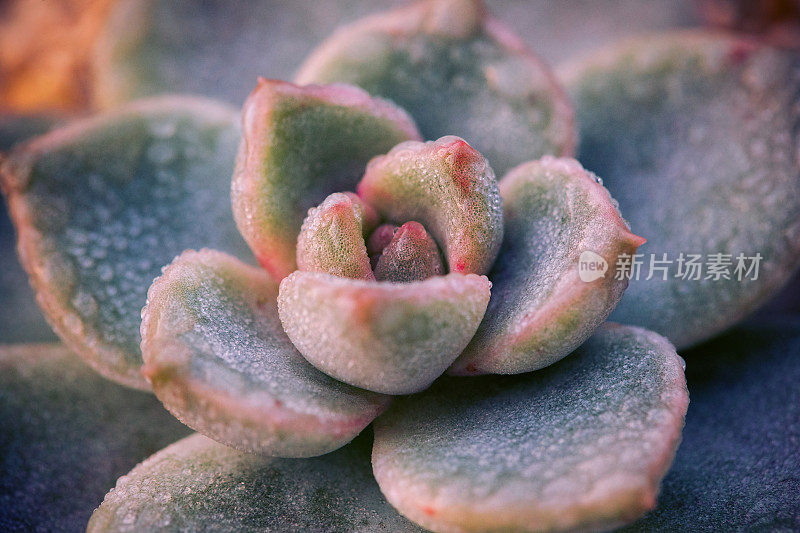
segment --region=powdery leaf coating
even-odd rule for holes
[[[379,281],[407,282],[424,280],[432,276],[440,276],[445,274],[445,269],[437,244],[421,224],[413,221],[403,224],[393,235],[391,241],[385,246],[376,262],[375,273],[375,278]],[[383,235],[377,235],[376,241],[381,239]]]
[[[343,446],[364,429],[388,404],[390,398],[354,388],[334,380],[313,368],[296,350],[284,333],[277,315],[276,301],[278,286],[261,270],[244,264],[220,251],[186,251],[169,265],[148,291],[148,304],[142,311],[142,350],[145,362],[144,371],[156,395],[173,414],[190,427],[223,443],[244,451],[287,457],[306,457],[324,454]]]
[[[189,433],[188,429],[172,417],[151,394],[123,387],[101,377],[72,352],[58,344],[0,345],[0,487],[0,531],[82,531],[93,510],[115,480],[151,454]]]
[[[746,38],[700,31],[675,33],[624,43],[566,67],[563,72],[576,101],[581,129],[581,162],[603,177],[634,228],[648,239],[644,259],[671,259],[666,281],[659,271],[650,279],[633,280],[612,319],[641,325],[666,335],[681,349],[715,335],[748,314],[779,289],[800,264],[800,103],[800,59],[794,54],[774,49]],[[739,253],[747,258],[762,254],[757,280],[735,274]],[[700,279],[685,279],[688,269],[678,270],[681,252],[684,260],[699,254]],[[718,263],[731,279],[718,278],[704,266],[716,254],[730,254]]]
[[[691,390],[691,407],[688,411],[682,441],[673,465],[664,480],[657,508],[630,527],[631,531],[792,531],[797,529],[800,505],[800,455],[797,450],[800,439],[800,351],[800,321],[795,317],[770,317],[768,322],[745,324],[685,354],[687,365],[686,379]]]
[[[298,234],[307,211],[322,202],[330,193],[354,189],[370,158],[386,151],[399,142],[420,137],[411,118],[402,110],[388,101],[371,97],[361,89],[344,85],[319,86],[315,85],[302,87],[287,82],[260,79],[258,85],[245,102],[242,113],[243,135],[232,183],[232,200],[237,225],[261,264],[275,277],[280,279],[296,269],[296,247]]]
[[[279,315],[285,331],[296,347],[313,365],[334,378],[366,389],[388,394],[408,394],[425,389],[447,368],[464,348],[477,329],[489,299],[491,285],[485,276],[452,274],[409,283],[379,282],[341,278],[319,273],[295,272],[281,282],[278,304]]]
[[[620,253],[633,254],[644,239],[631,233],[608,192],[596,177],[573,159],[545,157],[540,160],[522,164],[508,173],[500,183],[506,226],[504,242],[490,276],[493,284],[493,293],[484,319],[475,337],[450,370],[451,374],[464,375],[490,373],[509,374],[532,371],[546,366],[564,357],[584,342],[607,317],[618,303],[628,283],[627,279],[615,280],[615,269]],[[590,277],[594,272],[578,270],[588,260],[599,265],[604,260],[608,270]]]
[[[499,173],[528,159],[548,154],[572,155],[576,143],[572,110],[565,94],[548,67],[536,56],[527,50],[522,41],[501,23],[487,15],[480,0],[430,0],[365,18],[339,30],[309,56],[296,77],[297,83],[320,83],[343,82],[360,86],[372,94],[388,98],[409,111],[418,123],[425,138],[431,139],[457,132],[484,154]]]
[[[146,299],[146,290],[163,265],[186,248],[210,245],[247,257],[248,251],[232,221],[230,204],[225,200],[239,136],[235,110],[211,100],[183,96],[167,96],[132,104],[110,114],[82,120],[17,146],[3,163],[0,182],[8,198],[10,215],[18,231],[18,251],[46,317],[63,341],[104,376],[132,387],[148,388],[140,373],[140,311]]]
[[[328,532],[347,531],[370,532],[375,531],[416,532],[421,530],[396,512],[383,498],[372,476],[369,464],[370,438],[361,437],[346,447],[325,456],[306,460],[274,459],[238,452],[198,434],[178,442],[155,454],[121,478],[92,516],[87,529],[88,533],[156,531],[204,531],[239,532],[294,531]]]
[[[484,274],[488,272],[497,255],[503,236],[503,205],[493,171],[484,157],[461,138],[448,135],[432,142],[405,142],[397,145],[388,154],[374,158],[358,186],[358,194],[382,216],[399,225],[410,220],[419,222],[431,233],[443,250],[450,272]]]
[[[353,193],[334,193],[326,198],[318,207],[312,208],[304,221],[298,238],[297,251],[297,263],[299,271],[324,272],[337,276],[361,279],[374,279],[365,241],[366,236],[377,224],[377,215],[374,210]]]
[[[681,361],[666,338],[632,326],[606,325],[571,356],[545,370],[511,377],[444,378],[423,394],[397,400],[394,406],[375,423],[373,470],[383,493],[401,513],[423,526],[436,532],[601,530],[629,522],[655,506],[659,483],[671,463],[678,444],[689,399]]]

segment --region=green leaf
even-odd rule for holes
[[[304,460],[274,459],[238,452],[199,435],[194,435],[178,442],[155,454],[118,481],[92,516],[86,532],[190,531],[205,530],[240,532],[287,531],[374,531],[415,532],[420,530],[397,513],[383,498],[371,474],[369,463],[369,437],[361,437],[343,449],[322,457]]]
[[[313,368],[296,350],[282,329],[277,312],[278,285],[262,270],[245,264],[220,251],[186,251],[169,265],[148,291],[148,302],[142,313],[142,348],[145,364],[144,370],[156,395],[173,414],[190,427],[218,441],[244,451],[287,457],[307,457],[327,453],[344,445],[364,429],[389,403],[388,397],[354,388],[334,380]]]
[[[406,394],[423,390],[442,374],[468,343],[478,326],[488,303],[490,284],[485,276],[467,275],[453,273],[408,283],[380,282],[342,278],[320,273],[296,272],[282,281],[278,301],[280,319],[287,334],[299,351],[315,366],[332,377],[359,387],[388,394]]]
[[[227,196],[239,134],[235,111],[214,101],[184,96],[171,96],[135,103],[112,113],[82,120],[17,146],[2,165],[2,187],[8,198],[10,214],[18,233],[20,257],[46,316],[61,338],[106,377],[133,387],[148,387],[140,374],[141,360],[139,344],[140,311],[145,302],[147,288],[163,266],[184,249],[209,245],[246,256],[248,250],[235,228]]]
[[[594,175],[586,171],[576,160],[545,158],[515,167],[500,183],[500,193],[503,199],[506,229],[504,242],[490,276],[492,283],[492,296],[484,319],[473,341],[450,369],[450,373],[462,375],[489,373],[512,374],[539,369],[561,359],[583,343],[608,316],[619,301],[628,283],[627,279],[615,279],[615,265],[621,253],[633,254],[644,239],[632,234],[616,207],[616,203]]]
[[[484,154],[497,172],[501,173],[521,162],[548,154],[572,155],[575,144],[575,134],[571,107],[564,92],[547,66],[526,48],[522,41],[501,23],[487,15],[481,1],[475,0],[429,0],[391,11],[368,17],[340,29],[324,42],[306,59],[296,78],[299,83],[320,83],[343,82],[360,86],[372,94],[388,98],[408,110],[418,123],[425,139],[434,139],[450,134],[459,134]]]
[[[392,238],[382,249],[376,259],[375,276],[378,281],[386,281],[403,282],[420,281],[433,276],[440,276],[445,274],[445,269],[438,246],[422,225],[415,221],[411,221],[404,224],[392,233]],[[386,235],[379,233],[376,237],[376,245]],[[387,224],[383,227],[392,227]]]
[[[309,209],[319,204],[331,193],[353,190],[371,157],[385,152],[401,141],[420,138],[415,125],[405,112],[390,102],[370,96],[358,88],[342,85],[300,87],[286,82],[260,79],[258,86],[243,105],[243,121],[244,135],[232,183],[232,198],[237,225],[262,265],[276,278],[281,279],[296,269],[296,245],[302,222]]]
[[[503,236],[503,206],[493,171],[484,157],[461,138],[453,135],[424,143],[411,141],[397,145],[388,154],[372,159],[358,187],[358,195],[383,217],[394,223],[400,224],[411,221],[420,222],[442,247],[450,272],[484,274],[488,272],[497,255]]]
[[[668,469],[679,442],[688,398],[681,360],[666,339],[654,333],[634,327],[607,325],[571,356],[546,369],[525,375],[442,379],[424,393],[399,399],[375,424],[373,471],[385,497],[404,515],[426,528],[438,531],[509,531],[594,530],[609,529],[633,520],[654,507],[660,481]]]
[[[297,246],[297,259],[298,269],[304,271],[328,273],[332,275],[360,279],[374,279],[364,237],[377,225],[377,215],[372,208],[353,193],[334,193],[326,198],[318,207],[310,209],[308,215],[302,225]]]
[[[800,59],[793,53],[775,49],[744,37],[698,31],[667,34],[628,42],[598,52],[593,56],[565,67],[563,75],[573,95],[581,128],[580,161],[602,177],[635,230],[647,238],[640,280],[634,280],[611,319],[638,324],[664,334],[681,349],[711,337],[742,319],[782,286],[800,264],[800,160],[797,149],[800,138]],[[660,270],[647,280],[651,259],[671,261],[666,278]],[[736,272],[740,253],[746,270],[758,253],[761,257],[758,273]],[[716,254],[725,254],[716,261],[731,279],[715,276],[707,267]],[[686,263],[680,268],[681,253],[684,261],[696,255],[700,279]]]

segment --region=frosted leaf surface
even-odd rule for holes
[[[388,394],[406,394],[423,390],[442,374],[464,348],[478,327],[489,299],[490,284],[485,276],[452,274],[409,283],[380,282],[342,278],[319,273],[297,272],[282,280],[278,302],[280,319],[287,334],[299,351],[315,366],[332,377],[359,387]]]
[[[548,154],[572,155],[575,139],[572,110],[564,92],[547,66],[526,48],[520,39],[498,21],[488,16],[479,0],[431,0],[368,17],[340,29],[318,47],[306,60],[295,79],[300,83],[322,83],[343,82],[360,86],[372,94],[388,98],[409,111],[418,123],[425,138],[432,139],[456,132],[484,154],[497,172],[503,172],[521,162]]]
[[[391,240],[383,249],[380,256],[376,261],[375,276],[378,281],[410,282],[423,280],[433,276],[440,276],[445,274],[445,270],[437,244],[421,224],[413,221],[404,224],[394,233]],[[379,240],[382,236],[378,235],[375,240]]]
[[[796,316],[783,319],[771,317],[768,323],[742,325],[711,341],[684,353],[687,363],[686,377],[691,393],[691,406],[688,411],[681,444],[672,467],[664,480],[657,508],[630,527],[629,531],[792,531],[797,529],[800,505],[800,455],[797,450],[800,439],[800,351],[800,322]]]
[[[80,357],[59,344],[20,344],[0,346],[0,530],[7,532],[22,531],[82,531],[93,510],[117,478],[154,452],[188,434],[189,430],[167,413],[153,395],[121,386],[103,378],[83,362]]]
[[[651,256],[672,260],[666,280],[660,271],[649,280],[634,280],[611,319],[638,324],[668,336],[680,349],[707,339],[746,316],[781,287],[800,262],[800,58],[741,37],[699,32],[683,32],[622,44],[565,67],[563,75],[573,93],[581,126],[580,161],[602,177],[634,229],[649,240],[641,250],[647,262]],[[758,253],[761,257],[757,279],[743,270],[736,274],[739,253],[746,269]],[[705,266],[713,254],[726,254],[717,263],[730,279],[717,276]],[[679,270],[681,253],[684,260],[699,255],[700,275],[692,266]]]
[[[389,531],[394,532],[416,532],[421,530],[396,512],[383,498],[370,472],[369,435],[360,437],[346,447],[325,456],[306,460],[276,459],[238,452],[198,434],[178,442],[155,454],[120,479],[91,518],[87,532],[190,531],[259,532],[265,531],[356,532]]]
[[[493,289],[486,315],[472,342],[450,369],[450,373],[464,375],[488,373],[511,374],[536,370],[557,361],[579,346],[608,316],[619,301],[628,283],[627,279],[615,280],[615,265],[621,253],[633,254],[644,240],[630,232],[614,201],[595,176],[585,170],[573,159],[545,157],[541,160],[525,163],[510,171],[500,182],[506,225],[504,241],[490,277]],[[590,262],[594,270],[587,269]]]
[[[412,221],[420,222],[442,248],[450,272],[484,274],[488,272],[497,255],[503,236],[503,205],[493,171],[484,157],[461,138],[447,135],[435,141],[402,143],[393,148],[388,154],[374,158],[358,186],[358,194],[383,217],[396,224]]]
[[[402,110],[388,101],[371,97],[359,88],[343,85],[301,87],[286,82],[262,79],[245,102],[242,113],[244,134],[232,184],[232,198],[237,225],[262,265],[274,276],[280,279],[296,269],[296,245],[302,222],[309,209],[318,205],[331,193],[353,190],[363,174],[368,161],[374,156],[385,152],[401,141],[420,138],[411,118]]]
[[[314,368],[298,353],[282,329],[277,313],[276,301],[278,286],[263,270],[246,265],[220,251],[186,251],[169,265],[148,291],[148,302],[143,312],[142,349],[145,362],[144,371],[156,395],[173,414],[193,429],[240,450],[284,457],[306,457],[324,454],[343,446],[364,429],[388,404],[390,398],[355,388],[332,379]]]
[[[671,463],[680,438],[688,398],[681,360],[664,337],[638,328],[608,324],[604,326],[571,356],[546,369],[524,375],[441,379],[425,393],[399,399],[375,424],[373,470],[383,493],[400,512],[422,526],[435,531],[539,531],[608,529],[631,521],[655,506],[659,484]]]
[[[361,279],[374,279],[365,241],[366,236],[377,224],[377,215],[374,210],[353,193],[334,193],[326,198],[318,207],[310,209],[308,215],[304,221],[298,238],[297,253],[298,270],[317,272],[325,272],[337,276]]]
[[[134,387],[148,387],[139,373],[141,362],[139,343],[140,309],[144,306],[147,288],[165,263],[186,248],[209,245],[246,256],[248,252],[233,223],[228,196],[230,170],[233,166],[239,135],[234,110],[210,100],[181,96],[171,96],[135,103],[114,112],[74,123],[18,146],[2,165],[2,184],[19,237],[18,251],[46,316],[61,338],[106,377]]]

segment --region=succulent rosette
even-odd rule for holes
[[[784,153],[797,143],[799,63],[777,49],[745,39],[706,33],[673,35],[615,48],[563,69],[581,123],[579,161],[572,107],[556,76],[477,0],[429,0],[345,26],[310,54],[293,82],[260,78],[240,111],[207,98],[173,95],[139,100],[78,121],[19,145],[2,160],[2,184],[18,234],[18,252],[47,318],[64,343],[107,379],[153,393],[174,416],[198,433],[161,450],[121,479],[92,517],[88,530],[199,529],[210,515],[222,529],[299,528],[330,530],[536,531],[606,529],[629,523],[652,508],[681,438],[688,400],[683,361],[672,344],[694,345],[737,321],[783,283],[800,261],[798,164]],[[751,241],[764,254],[763,277],[748,283],[634,282],[633,294],[623,299],[630,277],[615,275],[615,265],[634,256],[646,240],[659,251],[739,252]],[[131,74],[128,63],[145,60],[106,31],[108,53],[100,64],[104,104],[113,104]],[[732,134],[731,108],[747,127]],[[605,322],[613,313],[634,326]]]

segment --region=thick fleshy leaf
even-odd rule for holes
[[[503,205],[493,171],[484,157],[461,138],[453,136],[448,136],[425,143],[411,141],[397,145],[388,154],[372,159],[358,188],[358,194],[384,217],[397,224],[412,221],[420,222],[442,247],[450,272],[484,274],[488,272],[497,255],[503,236]]]
[[[527,49],[520,39],[498,21],[487,16],[480,0],[430,0],[367,18],[341,29],[316,49],[302,66],[296,78],[299,83],[322,83],[343,82],[361,86],[372,94],[389,98],[408,110],[418,123],[424,136],[430,139],[457,132],[485,155],[499,173],[530,158],[548,154],[572,155],[575,139],[572,111],[565,94],[547,66]]]
[[[227,0],[205,0],[200,4],[195,0],[115,0],[100,39],[96,45],[93,64],[94,102],[103,107],[113,107],[132,99],[173,91],[209,95],[241,106],[258,75],[279,79],[290,79],[313,46],[344,22],[349,22],[369,11],[387,7],[398,0],[315,0],[314,5],[302,2],[231,2]]]
[[[679,348],[690,346],[723,330],[756,308],[785,282],[800,263],[800,160],[796,154],[800,135],[800,60],[795,54],[779,51],[742,37],[699,32],[683,32],[626,43],[564,68],[564,76],[575,97],[581,129],[581,160],[587,168],[600,174],[634,228],[648,239],[640,279],[634,280],[611,319],[642,325],[668,336]],[[667,270],[652,271],[650,263],[664,259]],[[758,271],[748,271],[760,253]]]
[[[31,342],[48,342],[57,340],[57,337],[45,320],[40,309],[37,305],[26,274],[19,263],[15,249],[15,240],[14,229],[7,212],[5,202],[0,201],[0,293],[2,300],[0,307],[0,343]],[[48,115],[0,115],[0,152],[5,152],[17,144],[33,136],[44,133],[52,127],[58,119]]]
[[[361,89],[344,85],[300,87],[286,82],[260,79],[258,86],[245,102],[242,114],[244,135],[232,183],[232,198],[237,225],[262,265],[276,278],[283,278],[296,268],[296,245],[302,222],[308,210],[321,202],[331,193],[354,189],[370,159],[402,141],[420,138],[413,121],[404,111],[388,101],[371,97]]]
[[[178,442],[152,456],[119,480],[92,516],[87,531],[93,533],[108,531],[123,532],[156,531],[203,531],[211,528],[215,531],[246,532],[281,531],[370,532],[374,531],[415,532],[421,530],[396,512],[383,498],[371,474],[369,458],[370,435],[361,436],[345,448],[322,457],[300,461],[268,458],[236,451],[198,434]]]
[[[800,321],[796,318],[771,318],[769,323],[743,325],[723,336],[686,353],[688,385],[691,391],[691,405],[687,414],[683,438],[672,468],[665,479],[657,508],[631,527],[631,531],[794,531],[800,526],[800,455],[798,449],[800,433]]]
[[[115,0],[104,35],[96,47],[96,60],[93,65],[94,103],[107,107],[135,98],[171,91],[208,95],[240,106],[252,88],[252,84],[258,75],[289,80],[312,48],[340,26],[372,13],[405,4],[403,0],[314,0],[313,5],[306,2],[235,2],[221,0]],[[493,14],[513,28],[522,40],[551,65],[626,35],[640,34],[677,26],[698,25],[697,0],[677,0],[657,6],[625,0],[606,0],[602,3],[554,2],[550,0],[512,1],[489,1]],[[0,19],[0,49],[27,40],[37,45],[28,20],[7,32]],[[35,0],[26,0],[17,10],[28,19],[33,7],[51,19],[53,10]],[[525,154],[520,161],[534,158],[536,154]],[[592,24],[573,23],[591,19]]]
[[[352,385],[388,394],[407,394],[423,390],[442,374],[464,348],[480,323],[490,296],[490,284],[485,276],[453,274],[410,283],[379,282],[341,278],[319,273],[297,272],[282,280],[278,302],[280,319],[287,334],[299,351],[315,366],[327,374]]]
[[[375,423],[374,473],[384,495],[405,516],[433,531],[510,531],[601,530],[628,522],[654,507],[660,481],[668,469],[679,441],[688,398],[681,360],[667,340],[654,333],[634,327],[607,325],[571,356],[543,371],[523,375],[441,379],[426,393],[397,400],[395,405]]]
[[[140,311],[145,301],[147,288],[165,263],[186,248],[213,245],[245,255],[247,250],[232,221],[230,204],[225,200],[239,136],[234,110],[206,99],[176,96],[138,102],[115,112],[83,120],[18,146],[2,165],[2,184],[18,234],[18,250],[46,316],[61,338],[106,377],[134,387],[147,387],[139,372],[141,365],[139,342]]]
[[[412,221],[404,224],[394,232],[391,241],[382,249],[380,257],[376,260],[375,276],[378,281],[384,281],[407,282],[423,280],[436,275],[444,275],[445,271],[440,252],[436,243],[420,223]],[[379,240],[384,236],[379,234],[375,240]]]
[[[142,313],[142,350],[145,363],[144,371],[156,395],[173,414],[193,429],[240,450],[284,457],[305,457],[323,454],[339,448],[354,438],[388,405],[389,398],[340,383],[316,370],[300,355],[282,330],[276,307],[278,285],[263,272],[216,250],[186,251],[169,265],[148,291],[148,302]]]
[[[301,228],[297,246],[297,263],[299,271],[324,272],[337,276],[361,279],[374,279],[365,241],[366,236],[377,224],[377,215],[374,210],[353,193],[334,193],[328,197],[317,207],[310,210]]]
[[[628,283],[627,279],[615,279],[615,267],[621,254],[633,254],[644,239],[632,234],[613,200],[597,178],[572,159],[547,157],[515,167],[500,183],[500,192],[503,198],[506,228],[504,242],[491,275],[493,291],[486,315],[474,339],[449,371],[454,374],[464,375],[490,373],[510,374],[531,371],[548,365],[564,357],[584,342],[607,317],[619,301]]]
[[[0,531],[82,531],[93,510],[116,479],[146,457],[187,434],[189,430],[168,414],[152,395],[120,386],[103,378],[82,362],[78,356],[56,343],[0,346],[0,488]]]

